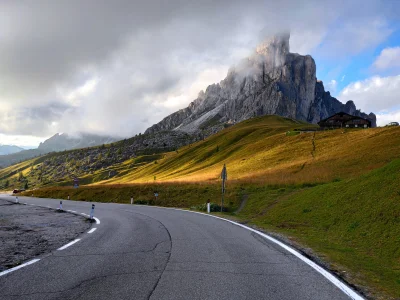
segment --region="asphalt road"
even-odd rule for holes
[[[0,277],[0,299],[39,299],[182,299],[286,299],[351,299],[346,294],[323,276],[301,260],[276,244],[250,231],[228,222],[207,216],[184,211],[143,206],[96,203],[95,216],[100,220],[100,224],[93,224],[94,231],[80,236],[78,242],[63,250],[56,250],[35,263]],[[89,214],[92,203],[71,201],[63,201],[63,209]],[[20,202],[57,208],[60,200],[20,197]],[[0,196],[2,198],[14,199],[14,197]]]

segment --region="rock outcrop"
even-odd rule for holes
[[[235,67],[230,69],[226,78],[219,83],[208,86],[205,92],[201,91],[198,96],[189,106],[170,115],[157,124],[146,130],[148,134],[162,131],[175,130],[192,133],[207,129],[211,126],[222,128],[223,123],[235,123],[255,116],[268,115],[274,114],[299,120],[315,123],[340,111],[370,119],[376,127],[376,116],[372,113],[368,115],[357,110],[353,101],[348,101],[345,105],[329,94],[324,88],[323,83],[316,78],[316,65],[314,60],[310,55],[305,56],[289,52],[289,34],[285,33],[274,37],[265,41],[257,47],[253,55],[242,61]]]

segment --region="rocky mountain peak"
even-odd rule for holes
[[[210,85],[204,92],[200,92],[198,97],[188,107],[170,115],[160,122],[147,129],[145,133],[154,133],[167,130],[177,130],[190,133],[209,131],[207,132],[215,132],[223,128],[224,123],[235,123],[255,116],[268,115],[274,114],[299,120],[315,123],[340,111],[370,119],[376,127],[376,117],[372,113],[368,115],[357,110],[353,101],[348,101],[345,105],[333,97],[325,89],[322,81],[316,79],[316,65],[313,57],[290,53],[290,33],[282,33],[266,39],[256,47],[254,54],[240,62],[229,70],[227,77],[218,84]]]
[[[289,42],[290,38],[290,33],[286,32],[284,33],[278,34],[271,37],[268,37],[256,47],[256,53],[265,57],[267,60],[275,63],[275,66],[280,66],[284,64],[286,56],[290,51],[290,46]]]

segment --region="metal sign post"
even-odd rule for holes
[[[156,204],[155,202],[156,205],[157,201],[159,195],[157,191],[155,191],[154,193],[155,199]]]
[[[79,179],[77,178],[76,177],[73,181],[73,187],[75,188],[79,188]]]
[[[227,178],[227,171],[225,163],[221,173],[222,185],[222,191],[221,208],[221,212],[223,212],[224,197],[225,191],[225,186]]]

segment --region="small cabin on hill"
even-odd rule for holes
[[[360,117],[351,115],[343,112],[340,112],[325,119],[318,122],[318,125],[322,128],[370,128],[371,126],[371,121]]]

